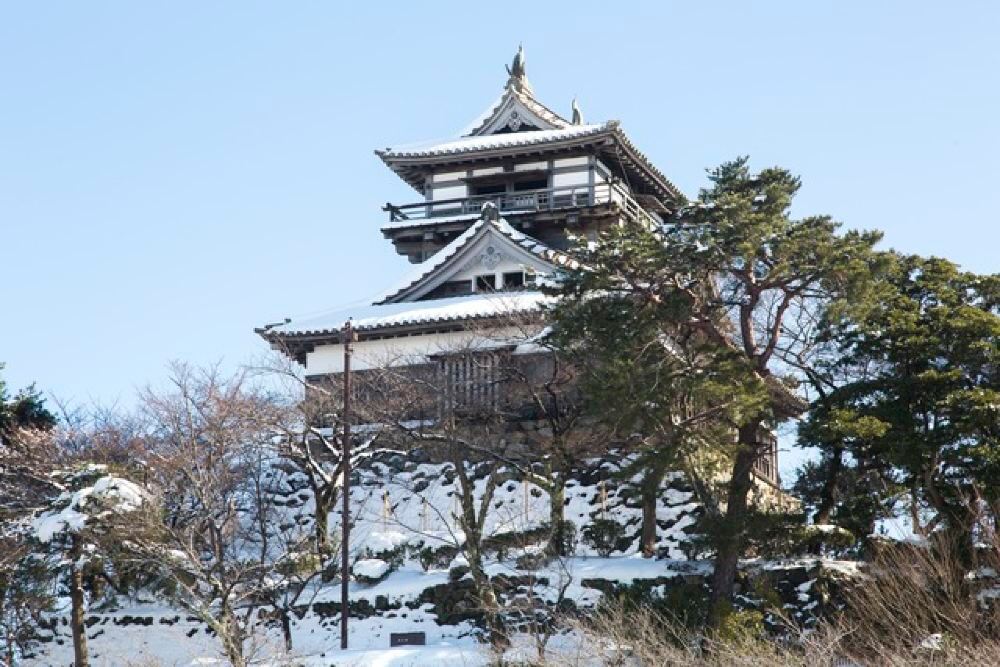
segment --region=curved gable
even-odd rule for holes
[[[569,122],[537,101],[531,96],[508,87],[494,106],[479,117],[461,136],[480,136],[516,132],[556,129],[562,129],[570,126]]]

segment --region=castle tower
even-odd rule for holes
[[[450,395],[458,386],[496,386],[484,374],[496,366],[487,358],[471,364],[467,355],[448,355],[447,350],[476,348],[487,356],[503,345],[502,336],[485,337],[482,332],[505,327],[512,317],[533,318],[541,330],[540,307],[548,298],[535,288],[539,278],[571,263],[572,237],[595,238],[601,229],[624,223],[655,224],[682,199],[676,188],[635,146],[616,120],[588,124],[574,99],[570,121],[538,100],[527,77],[524,51],[518,49],[500,97],[452,140],[376,150],[377,157],[416,191],[414,201],[383,206],[389,218],[380,231],[414,266],[395,284],[373,298],[370,306],[336,310],[321,316],[264,327],[256,331],[274,347],[304,366],[307,380],[320,383],[343,372],[343,329],[349,319],[357,336],[353,368],[361,372],[389,364],[436,372]],[[758,464],[758,475],[772,483],[777,482],[776,445]],[[507,351],[523,348],[512,343]]]
[[[461,331],[468,322],[495,316],[499,307],[532,310],[543,297],[531,288],[538,277],[569,261],[570,235],[594,237],[601,228],[628,220],[654,221],[680,199],[676,189],[631,142],[616,120],[584,125],[574,100],[574,123],[537,100],[526,74],[524,51],[520,49],[508,69],[508,78],[500,97],[451,141],[376,150],[383,162],[418,193],[413,202],[385,205],[389,219],[380,232],[415,266],[398,283],[373,299],[371,307],[333,312],[321,317],[258,329],[268,342],[303,364],[310,378],[339,372],[340,331],[350,317],[359,336],[358,357],[383,355],[392,346],[415,352],[425,345],[441,345],[441,335]]]

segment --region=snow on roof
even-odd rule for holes
[[[506,133],[482,136],[470,136],[442,142],[426,142],[407,145],[376,152],[385,158],[425,157],[430,156],[458,154],[473,151],[531,145],[584,137],[602,132],[612,128],[609,123],[572,126],[567,128]]]
[[[431,257],[418,265],[391,288],[375,299],[375,303],[381,303],[398,296],[443,266],[485,228],[495,230],[525,250],[548,261],[565,266],[575,266],[575,262],[565,254],[548,247],[539,241],[518,231],[503,219],[488,222],[485,218],[481,218]]]
[[[567,127],[571,124],[564,118],[537,100],[530,92],[519,90],[508,84],[502,94],[482,113],[461,131],[460,135],[464,137],[479,134],[500,116],[504,110],[518,102],[544,122],[548,123],[555,128]]]
[[[394,221],[380,228],[382,232],[404,229],[428,227],[432,227],[457,222],[463,222],[474,221],[480,219],[482,214],[478,212],[473,213],[450,215],[444,215],[435,217],[415,219],[407,219]],[[502,212],[505,217],[514,217],[534,214],[535,212],[531,210],[515,210]]]
[[[464,128],[458,133],[463,137],[471,136],[492,118],[509,97],[509,89],[505,89],[503,93],[487,108]]]
[[[339,309],[313,318],[272,327],[268,332],[280,335],[302,335],[338,332],[351,320],[353,328],[358,331],[425,323],[459,321],[534,311],[554,298],[536,291],[502,293],[482,293],[442,299],[386,304]]]
[[[485,218],[481,218],[453,240],[447,245],[425,261],[418,264],[396,284],[377,297],[373,302],[381,303],[405,290],[442,265],[460,249],[467,244],[487,222]]]
[[[469,213],[447,216],[443,216],[410,220],[406,219],[395,221],[380,228],[381,231],[386,231],[418,227],[433,226],[455,222],[461,222],[477,220],[481,217],[481,213]]]

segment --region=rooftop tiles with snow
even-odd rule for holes
[[[436,322],[450,322],[521,313],[533,311],[554,299],[538,292],[485,293],[423,301],[385,304],[338,309],[316,317],[273,327],[269,331],[277,334],[294,335],[320,334],[340,331],[351,320],[353,328],[358,331]]]
[[[613,129],[612,123],[601,123],[573,126],[565,128],[527,131],[480,136],[470,136],[452,140],[421,142],[378,151],[378,154],[386,158],[428,157],[433,156],[458,154],[467,152],[491,149],[527,146],[580,138],[598,134],[605,131]]]

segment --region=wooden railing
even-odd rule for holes
[[[382,208],[390,214],[390,222],[419,221],[448,216],[478,214],[486,203],[493,203],[500,213],[540,212],[592,206],[616,202],[630,218],[651,223],[655,222],[643,208],[619,185],[605,183],[592,185],[571,186],[483,195],[476,195],[460,198],[427,201],[396,206],[388,203]]]

